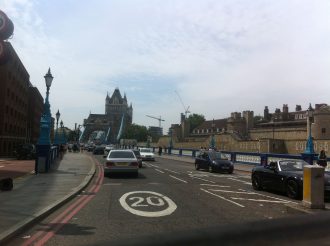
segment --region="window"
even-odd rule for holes
[[[322,128],[321,130],[322,134],[325,134],[326,132],[326,128]]]

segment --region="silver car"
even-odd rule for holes
[[[105,175],[113,173],[133,173],[137,176],[138,174],[139,164],[137,159],[132,150],[111,150],[108,155],[104,164],[104,173]]]

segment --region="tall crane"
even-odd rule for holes
[[[179,98],[182,105],[184,109],[185,117],[186,118],[187,118],[187,114],[191,112],[189,110],[190,106],[186,107],[185,106],[183,102],[181,97],[177,91],[175,91],[175,92]]]
[[[160,117],[162,116],[159,116],[159,118],[153,116],[147,115],[146,116],[151,118],[156,119],[159,121],[159,128],[161,128],[161,121],[166,121]]]

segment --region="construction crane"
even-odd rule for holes
[[[151,118],[156,119],[159,121],[159,128],[161,128],[161,121],[166,121],[160,117],[162,116],[159,116],[159,118],[153,116],[147,115],[146,116]]]
[[[185,117],[186,118],[187,118],[187,114],[191,112],[189,110],[190,106],[186,107],[185,106],[183,102],[181,97],[177,91],[175,91],[175,92],[179,98],[182,105],[184,109]]]

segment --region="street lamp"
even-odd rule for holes
[[[215,128],[215,123],[214,119],[213,119],[211,127],[212,127],[212,134],[211,138],[210,147],[211,149],[215,149],[215,138],[214,134]]]
[[[51,116],[49,100],[49,91],[52,83],[53,77],[51,73],[49,67],[49,69],[46,75],[44,76],[47,89],[46,94],[46,96],[44,106],[44,110],[40,120],[40,134],[37,145],[37,156],[35,164],[35,172],[36,174],[40,172],[48,172],[49,166],[50,168],[51,156],[51,142],[50,138],[51,124]]]
[[[308,109],[306,113],[307,118],[308,136],[306,145],[305,154],[314,154],[314,147],[313,143],[312,132],[311,128],[313,117],[314,111],[311,105],[312,104],[310,104]]]
[[[60,116],[60,114],[59,109],[56,114],[56,130],[55,135],[54,144],[58,145],[59,144],[59,140],[58,137],[59,139],[58,134],[58,123]]]
[[[170,137],[169,148],[168,154],[172,154],[171,153],[173,146],[173,130],[174,129],[170,128],[169,133],[170,133]]]

